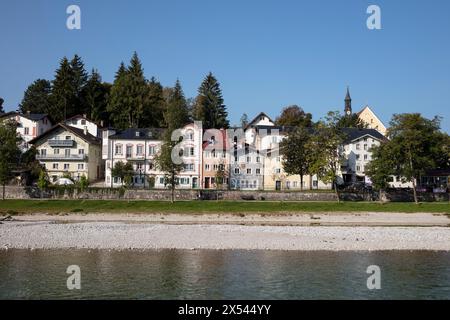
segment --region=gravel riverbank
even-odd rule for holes
[[[81,248],[102,249],[247,249],[294,250],[441,250],[450,251],[450,227],[417,227],[317,226],[265,226],[221,224],[170,224],[115,222],[86,222],[60,223],[53,221],[11,221],[0,224],[0,248],[56,249]]]

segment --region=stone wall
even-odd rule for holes
[[[238,201],[245,200],[290,201],[336,201],[336,195],[332,192],[297,192],[291,191],[287,192],[279,191],[235,191],[195,190],[175,190],[175,199],[180,200],[226,200],[234,200]],[[128,190],[117,188],[89,188],[84,191],[74,188],[52,188],[42,193],[42,198],[47,199],[69,199],[114,200],[118,199],[137,200],[171,200],[171,190],[152,190],[134,189]],[[41,197],[41,191],[35,187],[22,187],[8,186],[5,190],[5,197],[9,199],[37,199]],[[413,195],[412,190],[390,190],[382,194],[382,199],[385,201],[402,202],[413,201]],[[374,201],[379,199],[377,193],[369,193],[340,193],[341,200],[352,201]],[[449,194],[418,193],[420,201],[449,201]]]

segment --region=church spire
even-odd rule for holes
[[[349,88],[347,85],[347,91],[346,96],[344,102],[345,100],[345,113],[346,115],[350,115],[352,114],[352,110],[351,103],[352,100],[350,96]]]

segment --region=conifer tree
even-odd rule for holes
[[[125,66],[123,62],[122,62],[117,72],[116,71],[115,79],[111,88],[110,92],[107,106],[107,110],[109,114],[109,118],[110,122],[115,128],[119,129],[123,129],[128,128],[128,120],[126,110],[124,110],[124,106],[127,104],[126,97],[126,79],[127,71]]]
[[[127,104],[125,105],[128,115],[129,127],[140,127],[144,113],[151,111],[148,103],[149,89],[147,85],[147,81],[145,78],[141,62],[136,52],[135,51],[130,61],[130,63],[126,75],[126,90]]]
[[[71,65],[65,56],[60,62],[60,66],[56,71],[55,78],[52,83],[51,104],[50,113],[53,119],[57,122],[61,121],[65,119],[69,116],[74,114],[76,106],[77,94],[76,90],[74,86],[74,74]]]
[[[37,79],[30,85],[29,85],[24,94],[24,96],[19,106],[20,112],[25,113],[29,111],[32,113],[50,113],[50,108],[51,104],[50,100],[51,90],[51,85],[50,81],[43,79]]]
[[[229,128],[229,122],[227,119],[228,114],[224,102],[219,82],[217,80],[210,72],[205,78],[198,90],[198,94],[195,107],[194,116],[195,119],[203,122],[203,126],[205,129],[214,128]]]
[[[83,103],[85,107],[84,112],[91,120],[96,121],[103,121],[107,120],[106,108],[108,91],[109,91],[109,84],[102,84],[102,79],[100,75],[97,70],[93,69],[83,89],[82,96]]]

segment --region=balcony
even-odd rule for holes
[[[129,160],[145,160],[145,156],[142,154],[136,155],[130,154],[126,154],[126,159]]]
[[[54,139],[56,140],[49,140],[48,142],[49,146],[54,147],[73,147],[75,142],[75,141],[70,139],[66,140],[58,140]]]
[[[36,155],[36,159],[39,160],[51,160],[55,161],[62,160],[82,161],[87,160],[87,155],[81,154],[68,155],[62,154],[53,154],[51,155]]]

